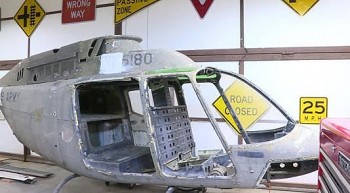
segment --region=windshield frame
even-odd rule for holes
[[[250,86],[252,88],[260,94],[272,104],[288,121],[288,124],[291,124],[295,125],[296,123],[296,121],[281,107],[278,103],[262,90],[253,83],[241,75],[228,71],[222,70],[215,68],[218,72],[228,75],[230,75],[236,78]]]
[[[218,83],[221,77],[221,73],[232,77],[240,81],[241,81],[261,95],[264,98],[273,106],[277,109],[286,120],[287,122],[284,128],[283,133],[287,134],[295,127],[296,121],[279,105],[270,97],[253,83],[241,75],[239,74],[211,67],[206,67],[204,68],[199,68],[196,72],[192,74],[191,82],[192,86],[196,92],[197,97],[200,101],[203,108],[204,108],[207,115],[212,125],[215,130],[220,130],[220,128],[215,117],[211,111],[205,99],[199,89],[199,83],[197,79],[198,76],[207,75],[208,77],[212,76],[219,77],[215,80],[211,80],[209,77],[208,82],[213,84],[215,86],[219,93],[225,94],[221,87]],[[237,125],[241,125],[241,124],[236,114],[232,105],[228,104],[232,117],[236,122]],[[247,144],[251,143],[250,139],[245,131],[241,126],[241,134],[243,138]],[[224,147],[225,147],[227,143],[223,136],[221,137],[219,133],[221,133],[220,131],[216,131]],[[227,95],[221,96],[227,99]],[[227,152],[228,149],[225,148]],[[200,81],[201,83],[204,81]],[[199,79],[202,80],[204,79]]]

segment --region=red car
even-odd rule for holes
[[[319,167],[318,188],[318,192],[333,193],[339,192],[342,193],[350,193],[350,118],[342,118],[337,119],[333,118],[328,118],[323,120],[322,120],[320,128],[321,129],[320,136],[320,148]]]

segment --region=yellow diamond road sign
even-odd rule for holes
[[[237,80],[224,92],[228,100],[236,114],[244,130],[246,130],[264,114],[268,110],[270,106],[268,102],[258,93],[253,89],[244,83]],[[240,132],[227,107],[224,102],[221,96],[213,103],[213,105],[219,113],[232,128],[240,135]]]
[[[306,14],[318,1],[319,0],[283,0],[284,2],[300,15],[302,16]]]
[[[14,18],[17,23],[29,38],[31,35],[45,15],[45,13],[41,6],[34,0],[25,0],[25,1],[17,12]]]
[[[115,23],[118,23],[140,10],[158,1],[160,0],[146,0],[142,1],[130,0],[115,0]]]

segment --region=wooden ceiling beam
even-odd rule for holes
[[[302,47],[260,48],[248,48],[226,49],[219,49],[197,50],[180,50],[180,52],[188,56],[197,62],[211,62],[234,61],[271,61],[294,60],[335,60],[350,59],[350,46],[337,46],[333,47]]]
[[[0,70],[8,70],[12,69],[15,65],[21,61],[22,60],[2,60],[4,61],[0,61]]]
[[[226,49],[218,49],[196,50],[180,50],[180,52],[186,55],[192,59],[196,62],[214,62],[237,61],[272,61],[295,60],[337,60],[350,59],[350,46],[336,46],[334,47],[307,47],[265,48],[248,48]],[[20,60],[5,60],[0,62],[0,70],[9,70],[13,68]]]

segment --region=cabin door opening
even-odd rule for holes
[[[83,144],[83,149],[85,157],[85,162],[92,166],[97,168],[102,171],[106,171],[132,173],[142,173],[146,171],[150,171],[154,168],[149,146],[140,146],[138,142],[134,140],[134,136],[133,126],[135,123],[135,119],[142,119],[132,113],[130,105],[133,102],[129,100],[129,91],[138,87],[138,82],[134,81],[119,81],[117,82],[86,83],[77,87],[77,98],[79,106],[79,113],[78,113],[81,137]],[[138,100],[141,100],[139,96]]]

